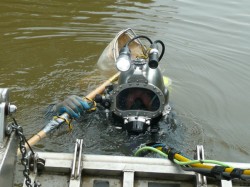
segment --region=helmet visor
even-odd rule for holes
[[[116,104],[117,109],[122,110],[137,110],[152,111],[150,112],[156,111],[159,109],[160,105],[160,101],[158,96],[151,90],[143,88],[133,87],[132,88],[128,88],[123,90],[117,95],[116,100],[117,101]]]

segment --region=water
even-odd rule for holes
[[[226,161],[245,162],[249,161],[250,149],[249,136],[250,130],[249,125],[250,117],[249,113],[250,103],[248,96],[250,89],[250,67],[249,63],[250,55],[250,20],[249,1],[219,0],[204,1],[186,0],[151,0],[129,1],[121,0],[113,1],[109,0],[101,1],[59,1],[1,0],[0,15],[1,19],[0,82],[0,87],[8,87],[11,91],[11,102],[19,107],[15,118],[24,128],[25,135],[29,138],[40,130],[49,121],[44,116],[47,106],[64,99],[69,94],[86,95],[100,83],[111,75],[101,71],[95,63],[102,51],[113,38],[117,32],[128,27],[133,28],[137,34],[147,35],[154,40],[159,39],[165,43],[167,50],[161,64],[164,74],[172,79],[173,83],[171,87],[170,100],[173,110],[170,120],[162,122],[159,140],[180,150],[185,154],[192,154],[197,144],[204,144],[207,158]],[[72,152],[75,138],[83,138],[85,143],[84,153],[127,155],[132,155],[135,147],[155,138],[147,134],[136,137],[129,137],[123,132],[118,132],[107,122],[100,123],[102,114],[98,115],[94,113],[87,117],[84,122],[74,125],[74,130],[70,133],[64,133],[64,129],[41,141],[34,149],[42,151]]]

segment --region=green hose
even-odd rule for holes
[[[157,149],[153,147],[147,146],[143,147],[142,147],[136,151],[135,156],[139,156],[140,153],[144,151],[148,151],[149,150],[157,153],[164,157],[168,158],[168,155]]]
[[[181,162],[175,159],[174,158],[174,162],[179,165],[188,165],[200,163],[205,163],[214,164],[226,167],[230,167],[230,166],[219,161],[213,160],[194,160],[187,162]]]
[[[219,161],[213,160],[195,160],[184,162],[179,161],[175,159],[174,158],[174,162],[179,165],[181,166],[186,165],[188,165],[200,163],[205,163],[214,164],[226,167],[230,167],[230,166]],[[153,147],[147,146],[139,148],[136,152],[135,155],[135,156],[139,156],[140,153],[144,151],[151,151],[156,153],[164,157],[168,158],[168,155],[165,153]]]

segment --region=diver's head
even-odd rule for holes
[[[157,63],[161,60],[164,53],[165,48],[163,43],[159,40],[155,41],[154,43],[149,39],[151,44],[144,54],[133,59],[132,60],[132,49],[129,49],[129,44],[136,39],[140,38],[140,37],[148,39],[146,36],[137,36],[129,41],[120,51],[118,58],[116,60],[116,64],[120,74],[117,84],[114,84],[112,90],[106,92],[106,98],[108,98],[110,102],[110,110],[114,116],[122,121],[122,127],[130,133],[143,133],[152,129],[156,124],[163,115],[167,114],[170,109],[168,102],[169,93],[167,88],[164,83],[164,78]],[[159,56],[158,45],[159,42],[162,46],[161,54]]]
[[[126,71],[122,71],[119,78],[118,83],[110,94],[111,100],[111,111],[117,116],[123,119],[123,126],[128,132],[133,133],[143,133],[150,130],[154,122],[162,115],[168,104],[168,91],[164,84],[163,77],[159,68],[150,68],[146,60],[142,59],[136,59],[131,62],[131,67]]]

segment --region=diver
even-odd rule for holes
[[[116,65],[120,73],[117,83],[107,86],[103,94],[101,95],[96,95],[94,101],[82,98],[75,95],[70,96],[62,102],[58,104],[53,109],[60,115],[66,112],[73,118],[76,119],[85,114],[85,110],[89,110],[94,107],[95,103],[101,106],[108,116],[110,114],[111,118],[117,122],[117,128],[123,129],[132,134],[145,133],[146,131],[153,132],[158,131],[157,124],[161,118],[168,115],[171,109],[169,105],[169,92],[165,83],[164,85],[165,78],[162,74],[158,64],[164,53],[165,47],[162,41],[158,40],[152,42],[147,36],[136,36],[129,41],[120,49],[118,58],[116,60]],[[132,59],[130,44],[134,41],[140,38],[147,39],[151,46],[145,50],[144,54]],[[161,46],[161,53],[159,52],[158,47],[159,43]]]

